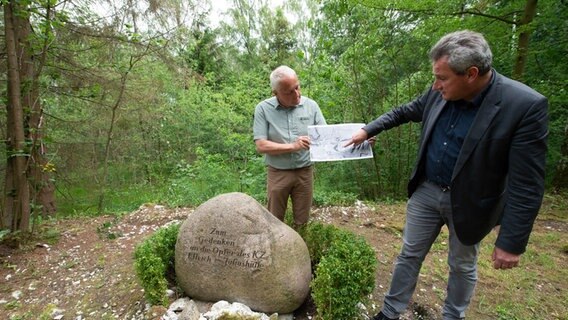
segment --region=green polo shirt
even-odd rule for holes
[[[272,97],[259,103],[255,109],[253,129],[254,140],[265,139],[279,143],[293,143],[300,136],[308,136],[308,125],[325,125],[326,122],[318,105],[314,100],[306,97],[302,97],[299,105],[287,108],[280,106],[276,97]],[[265,154],[265,163],[270,166],[279,169],[293,169],[302,168],[311,165],[309,150],[301,150],[296,152],[274,155]]]

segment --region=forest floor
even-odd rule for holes
[[[192,210],[188,208],[171,209],[155,205],[145,205],[138,210],[118,217],[114,216],[87,217],[46,221],[42,224],[38,233],[41,237],[15,249],[6,243],[0,244],[0,319],[158,319],[161,311],[154,308],[149,310],[134,271],[133,254],[135,246],[160,227],[174,220],[184,220]],[[467,314],[468,319],[481,320],[488,319],[511,320],[536,319],[568,319],[568,215],[565,199],[560,202],[554,197],[547,197],[536,222],[527,253],[521,258],[521,267],[507,271],[500,271],[491,269],[491,252],[495,238],[495,231],[483,241],[479,261],[479,280],[475,295]],[[364,237],[375,250],[378,261],[375,290],[366,306],[368,314],[374,315],[382,305],[382,299],[388,288],[394,260],[400,248],[405,207],[405,203],[383,204],[369,204],[357,203],[349,207],[315,207],[312,213],[313,218],[351,231]],[[447,276],[446,256],[447,252],[447,231],[443,230],[424,263],[411,306],[401,319],[440,319]],[[296,319],[312,319],[315,312],[313,306],[304,305],[296,314]]]

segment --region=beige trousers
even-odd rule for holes
[[[282,170],[267,166],[267,188],[268,210],[279,219],[283,222],[286,211],[289,197],[291,198],[294,221],[295,225],[300,225],[305,224],[308,220],[313,197],[313,166],[296,169],[286,170]]]

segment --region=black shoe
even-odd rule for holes
[[[399,320],[399,318],[392,319],[385,316],[382,312],[382,311],[377,314],[377,315],[372,318],[372,320]]]

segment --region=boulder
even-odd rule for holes
[[[251,197],[242,193],[228,193],[212,198],[197,208],[181,225],[175,249],[175,269],[178,283],[187,295],[193,299],[216,302],[222,300],[244,304],[254,310],[266,313],[290,313],[299,307],[305,300],[309,292],[309,286],[311,279],[311,266],[309,254],[306,244],[297,232],[276,218],[259,203]]]

